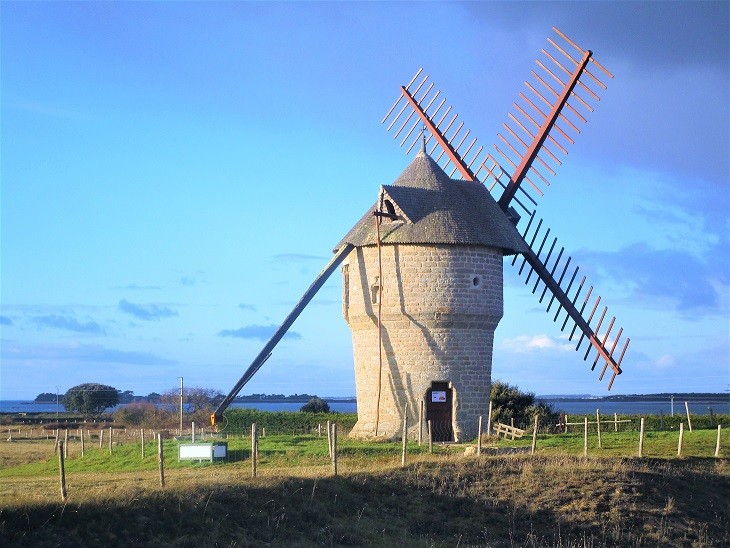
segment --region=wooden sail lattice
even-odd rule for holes
[[[522,217],[513,206],[513,201],[529,218],[522,236],[529,249],[524,254],[519,270],[528,285],[535,272],[534,294],[542,283],[541,304],[549,290],[552,294],[546,310],[550,312],[554,302],[559,301],[554,321],[558,321],[561,312],[566,312],[560,331],[565,330],[570,320],[574,323],[569,340],[580,330],[581,334],[575,350],[579,350],[584,340],[589,341],[584,360],[595,350],[593,370],[601,359],[604,363],[599,380],[610,366],[613,373],[608,385],[610,390],[616,376],[622,372],[620,366],[631,339],[626,338],[618,359],[613,358],[623,334],[623,328],[611,339],[615,316],[601,333],[607,310],[604,306],[597,323],[591,324],[602,298],[597,296],[587,320],[583,317],[594,291],[591,285],[583,297],[584,277],[574,290],[579,270],[576,266],[565,284],[572,258],[563,259],[564,247],[554,255],[558,239],[548,243],[551,230],[542,231],[542,219],[532,229],[537,201],[562,163],[559,156],[567,155],[569,147],[599,100],[599,93],[607,87],[600,77],[614,78],[612,74],[595,60],[591,51],[583,49],[554,27],[555,36],[547,39],[549,45],[541,51],[543,57],[536,60],[538,69],[531,72],[532,80],[525,81],[527,92],[519,92],[519,100],[513,103],[514,111],[508,112],[509,122],[504,123],[505,134],[499,133],[492,149],[485,151],[483,145],[475,149],[477,140],[458,118],[441,94],[420,68],[408,85],[401,87],[399,96],[382,121],[409,153],[413,150],[421,135],[416,129],[420,124],[428,130],[424,145],[430,147],[429,153],[452,177],[456,175],[467,181],[482,182],[487,185],[508,217],[517,225]]]

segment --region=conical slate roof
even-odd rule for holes
[[[426,152],[421,151],[393,184],[382,186],[383,200],[391,203],[399,219],[394,221],[384,218],[381,227],[381,242],[385,244],[434,244],[483,245],[502,249],[505,256],[526,251],[526,245],[517,231],[486,188],[482,184],[451,179]],[[338,245],[337,250],[348,242],[358,247],[377,244],[373,212],[379,207],[377,202],[365,214]]]

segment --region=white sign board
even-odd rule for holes
[[[179,459],[211,459],[211,451],[212,447],[209,445],[181,445],[179,448]]]
[[[432,391],[432,402],[435,403],[444,403],[447,401],[446,396],[446,391]]]

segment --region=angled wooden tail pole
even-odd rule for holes
[[[239,380],[211,416],[211,424],[216,427],[223,417],[223,413],[240,391],[268,359],[276,346],[284,336],[307,305],[339,265],[346,257],[354,246],[347,244],[339,249],[303,295],[300,300],[281,325],[259,353]]]
[[[383,283],[382,261],[381,238],[381,232],[380,232],[383,208],[383,193],[381,189],[379,201],[379,208],[374,213],[374,219],[376,227],[377,250],[378,262],[377,323],[378,358],[379,362],[378,367],[378,378],[376,394],[375,423],[374,435],[377,438],[379,430],[380,405],[382,385],[383,354],[382,339],[382,305]],[[378,212],[382,213],[379,216]]]

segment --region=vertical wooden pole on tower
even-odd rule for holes
[[[376,398],[375,437],[377,438],[379,431],[380,405],[382,385],[382,371],[383,367],[382,346],[382,289],[383,285],[382,272],[382,259],[380,230],[381,218],[378,214],[374,215],[376,227],[378,263],[378,291],[377,298],[378,312],[377,317],[378,339],[378,351],[379,359],[378,380]],[[382,206],[383,196],[381,192],[380,201],[380,211],[382,211]]]

